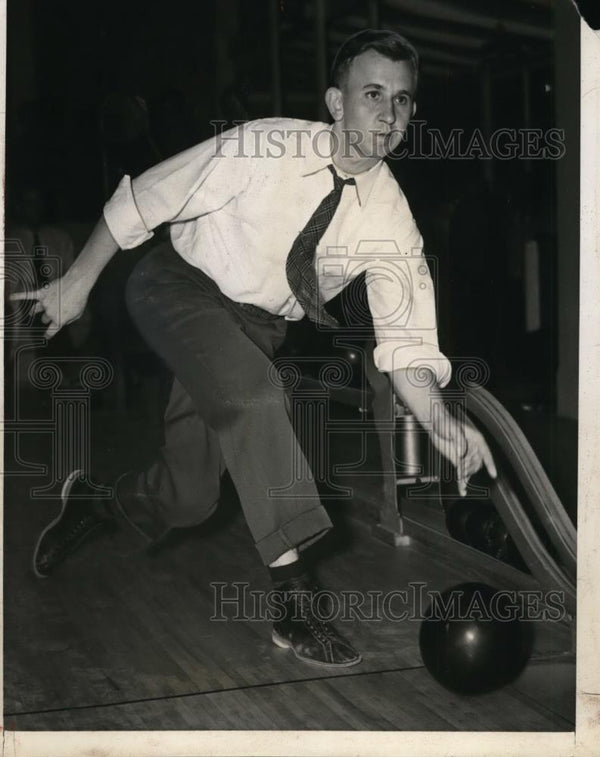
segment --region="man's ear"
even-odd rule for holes
[[[411,118],[414,118],[415,115],[417,110],[417,105],[416,101],[413,101],[412,111],[412,115]]]
[[[337,122],[343,118],[344,109],[343,108],[343,95],[340,89],[336,87],[329,87],[325,94],[325,102],[332,118]]]

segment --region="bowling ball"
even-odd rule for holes
[[[521,570],[527,570],[515,544],[498,512],[490,502],[470,513],[466,520],[465,527],[467,538],[467,544],[497,559],[512,565]]]
[[[491,533],[498,519],[495,509],[492,504],[482,502],[477,508],[470,513],[466,520],[465,527],[466,535],[468,544],[473,547],[488,554],[492,553]]]
[[[527,570],[526,566],[504,523],[493,504],[486,500],[478,500],[469,498],[452,501],[445,505],[446,513],[446,527],[450,535],[457,540],[521,570]]]
[[[433,597],[421,625],[419,639],[420,652],[426,668],[433,677],[446,688],[457,693],[467,695],[478,695],[498,689],[514,680],[523,670],[530,656],[533,639],[531,625],[518,619],[518,606],[510,601],[510,597],[485,584],[479,583],[464,583]]]
[[[451,502],[446,505],[446,526],[449,534],[456,540],[469,545],[469,538],[467,532],[467,522],[474,512],[483,506],[483,502],[469,498],[456,500]]]

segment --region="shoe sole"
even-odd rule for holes
[[[40,545],[46,533],[58,523],[62,517],[65,510],[72,487],[85,471],[78,469],[69,474],[64,483],[61,492],[61,508],[59,513],[56,518],[49,523],[42,531],[37,541],[33,554],[32,565],[34,574],[37,578],[44,579],[48,578],[51,573],[45,574],[39,572],[36,565],[36,559]],[[74,545],[73,549],[76,549],[82,542],[86,538],[97,528],[103,525],[103,523],[100,523],[82,536],[80,540]]]
[[[304,657],[298,653],[291,643],[282,637],[274,630],[272,632],[272,640],[277,647],[284,649],[291,649],[296,657],[298,659],[309,664],[320,667],[334,668],[349,667],[356,665],[362,662],[362,656],[359,654],[357,659],[342,663],[330,663],[318,661],[311,658]]]

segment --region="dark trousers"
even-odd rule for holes
[[[139,485],[147,494],[152,517],[167,528],[195,525],[204,521],[214,510],[218,501],[221,475],[226,468],[235,484],[250,531],[263,562],[267,565],[290,548],[308,545],[331,527],[331,521],[322,506],[313,479],[306,473],[309,469],[290,422],[287,398],[271,362],[275,351],[285,337],[286,319],[234,302],[222,294],[213,280],[183,260],[169,245],[152,250],[135,268],[127,284],[127,304],[134,322],[149,346],[164,360],[175,376],[165,419],[165,444],[153,466],[140,476]]]

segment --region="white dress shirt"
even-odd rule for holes
[[[151,238],[154,227],[169,221],[173,247],[188,263],[201,269],[215,281],[223,293],[234,301],[252,304],[291,320],[300,320],[305,313],[290,289],[286,275],[286,260],[293,243],[323,198],[333,189],[333,178],[327,167],[331,162],[333,133],[327,124],[290,119],[272,118],[245,123],[170,158],[132,180],[126,175],[104,209],[104,216],[111,233],[122,249],[132,248]],[[441,387],[450,380],[450,362],[439,352],[433,283],[422,252],[423,242],[404,195],[384,161],[356,177],[356,186],[345,186],[337,211],[317,248],[315,262],[321,295],[325,303],[364,270],[369,304],[373,319],[377,345],[374,352],[375,365],[382,371],[426,365],[433,370]]]

